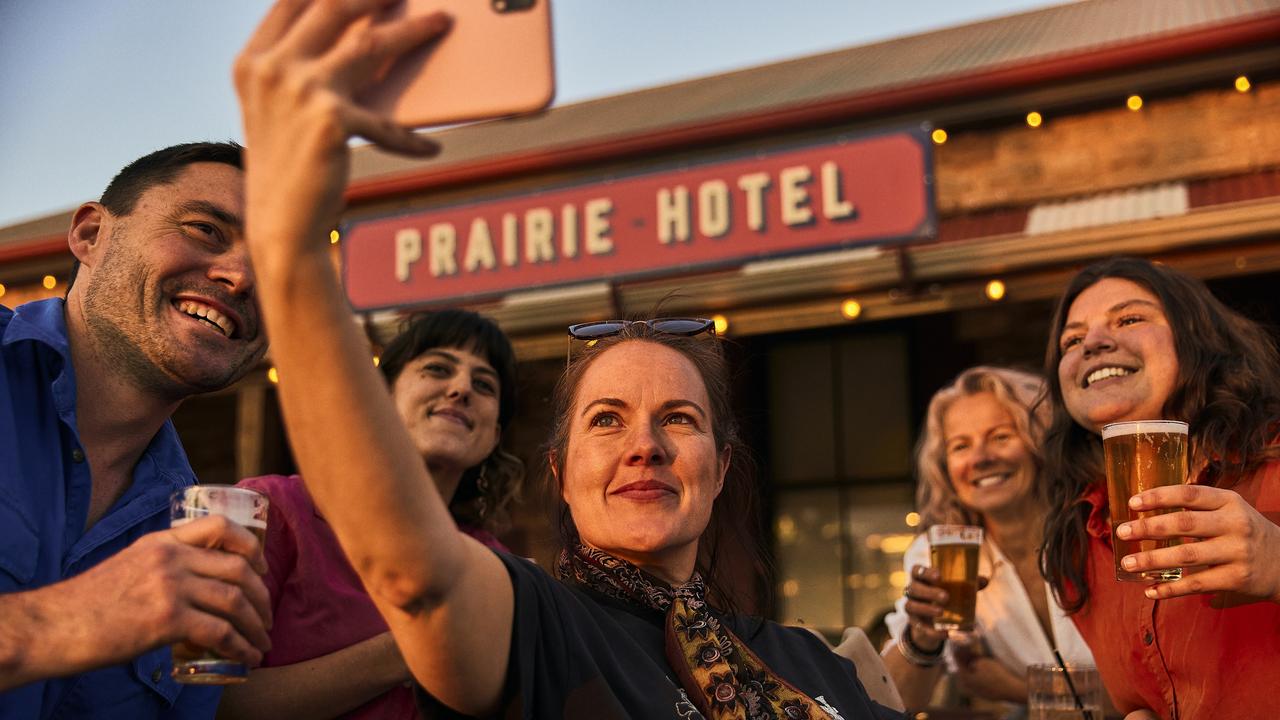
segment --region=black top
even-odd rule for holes
[[[562,718],[569,720],[702,720],[702,716],[688,699],[664,656],[663,614],[616,600],[581,587],[559,582],[528,560],[499,552],[513,583],[515,612],[506,686],[497,717],[548,720]],[[776,673],[819,703],[834,720],[900,720],[906,716],[871,701],[849,660],[837,655],[809,631],[754,619],[730,616],[720,618]],[[419,688],[420,706],[426,718],[457,717]]]

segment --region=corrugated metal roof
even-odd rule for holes
[[[446,151],[428,166],[453,165],[532,151],[552,152],[558,147],[651,133],[678,127],[885,92],[1092,53],[1250,21],[1280,14],[1280,0],[1086,0],[1010,16],[600,99],[558,107],[538,116],[458,128],[440,133]],[[353,166],[355,178],[422,168],[424,163],[392,157],[368,146],[357,151]]]
[[[1033,236],[1098,226],[1186,214],[1189,207],[1187,184],[1178,182],[1097,194],[1089,197],[1056,202],[1038,203],[1029,211],[1024,234]]]

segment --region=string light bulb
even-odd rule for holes
[[[267,374],[267,379],[273,384],[277,384],[279,380],[279,375],[277,369],[273,366],[268,369]]]
[[[1043,122],[1043,117],[1039,112],[1033,111],[1026,114],[1026,123],[1029,127],[1036,128],[1040,127]]]
[[[337,229],[333,229],[330,233],[330,244],[338,244],[340,240],[340,234]]]
[[[933,142],[938,145],[944,144],[948,138],[948,133],[943,129],[939,128],[932,131],[931,136]]]
[[[729,328],[730,324],[728,318],[722,314],[716,314],[711,317],[714,324],[715,333],[718,335],[724,335]]]
[[[56,278],[52,275],[45,275],[42,279],[42,284],[45,289],[52,290],[55,288],[57,283]]]
[[[992,301],[998,301],[1004,298],[1007,289],[1005,284],[1000,279],[993,279],[986,284],[984,292],[987,298]]]
[[[1139,111],[1143,106],[1143,99],[1138,95],[1134,94],[1129,96],[1126,101],[1126,105],[1130,111]]]
[[[1251,88],[1251,84],[1247,76],[1241,75],[1234,79],[1234,86],[1237,91],[1241,93],[1247,93]]]
[[[844,318],[851,320],[855,319],[861,315],[862,311],[862,306],[857,300],[851,299],[847,299],[841,303],[841,313]]]

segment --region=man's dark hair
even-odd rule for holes
[[[195,142],[176,145],[155,151],[132,162],[119,171],[107,186],[99,201],[112,215],[121,216],[131,213],[142,195],[153,186],[171,183],[189,165],[202,162],[222,163],[243,170],[243,147],[236,142]],[[68,294],[75,280],[80,264],[78,260],[73,263],[67,288]]]

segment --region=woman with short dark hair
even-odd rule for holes
[[[265,494],[271,500],[264,552],[269,570],[264,580],[270,593],[274,622],[270,635],[272,647],[245,684],[228,688],[218,709],[223,718],[417,718],[413,693],[406,685],[411,677],[387,627],[346,558],[333,531],[298,476],[270,475],[243,480],[239,485]],[[491,531],[498,527],[510,502],[518,495],[524,473],[521,461],[500,447],[499,438],[514,416],[516,400],[516,362],[510,341],[492,320],[466,310],[444,310],[412,316],[381,354],[379,367],[402,421],[460,531],[490,547],[505,549]]]

